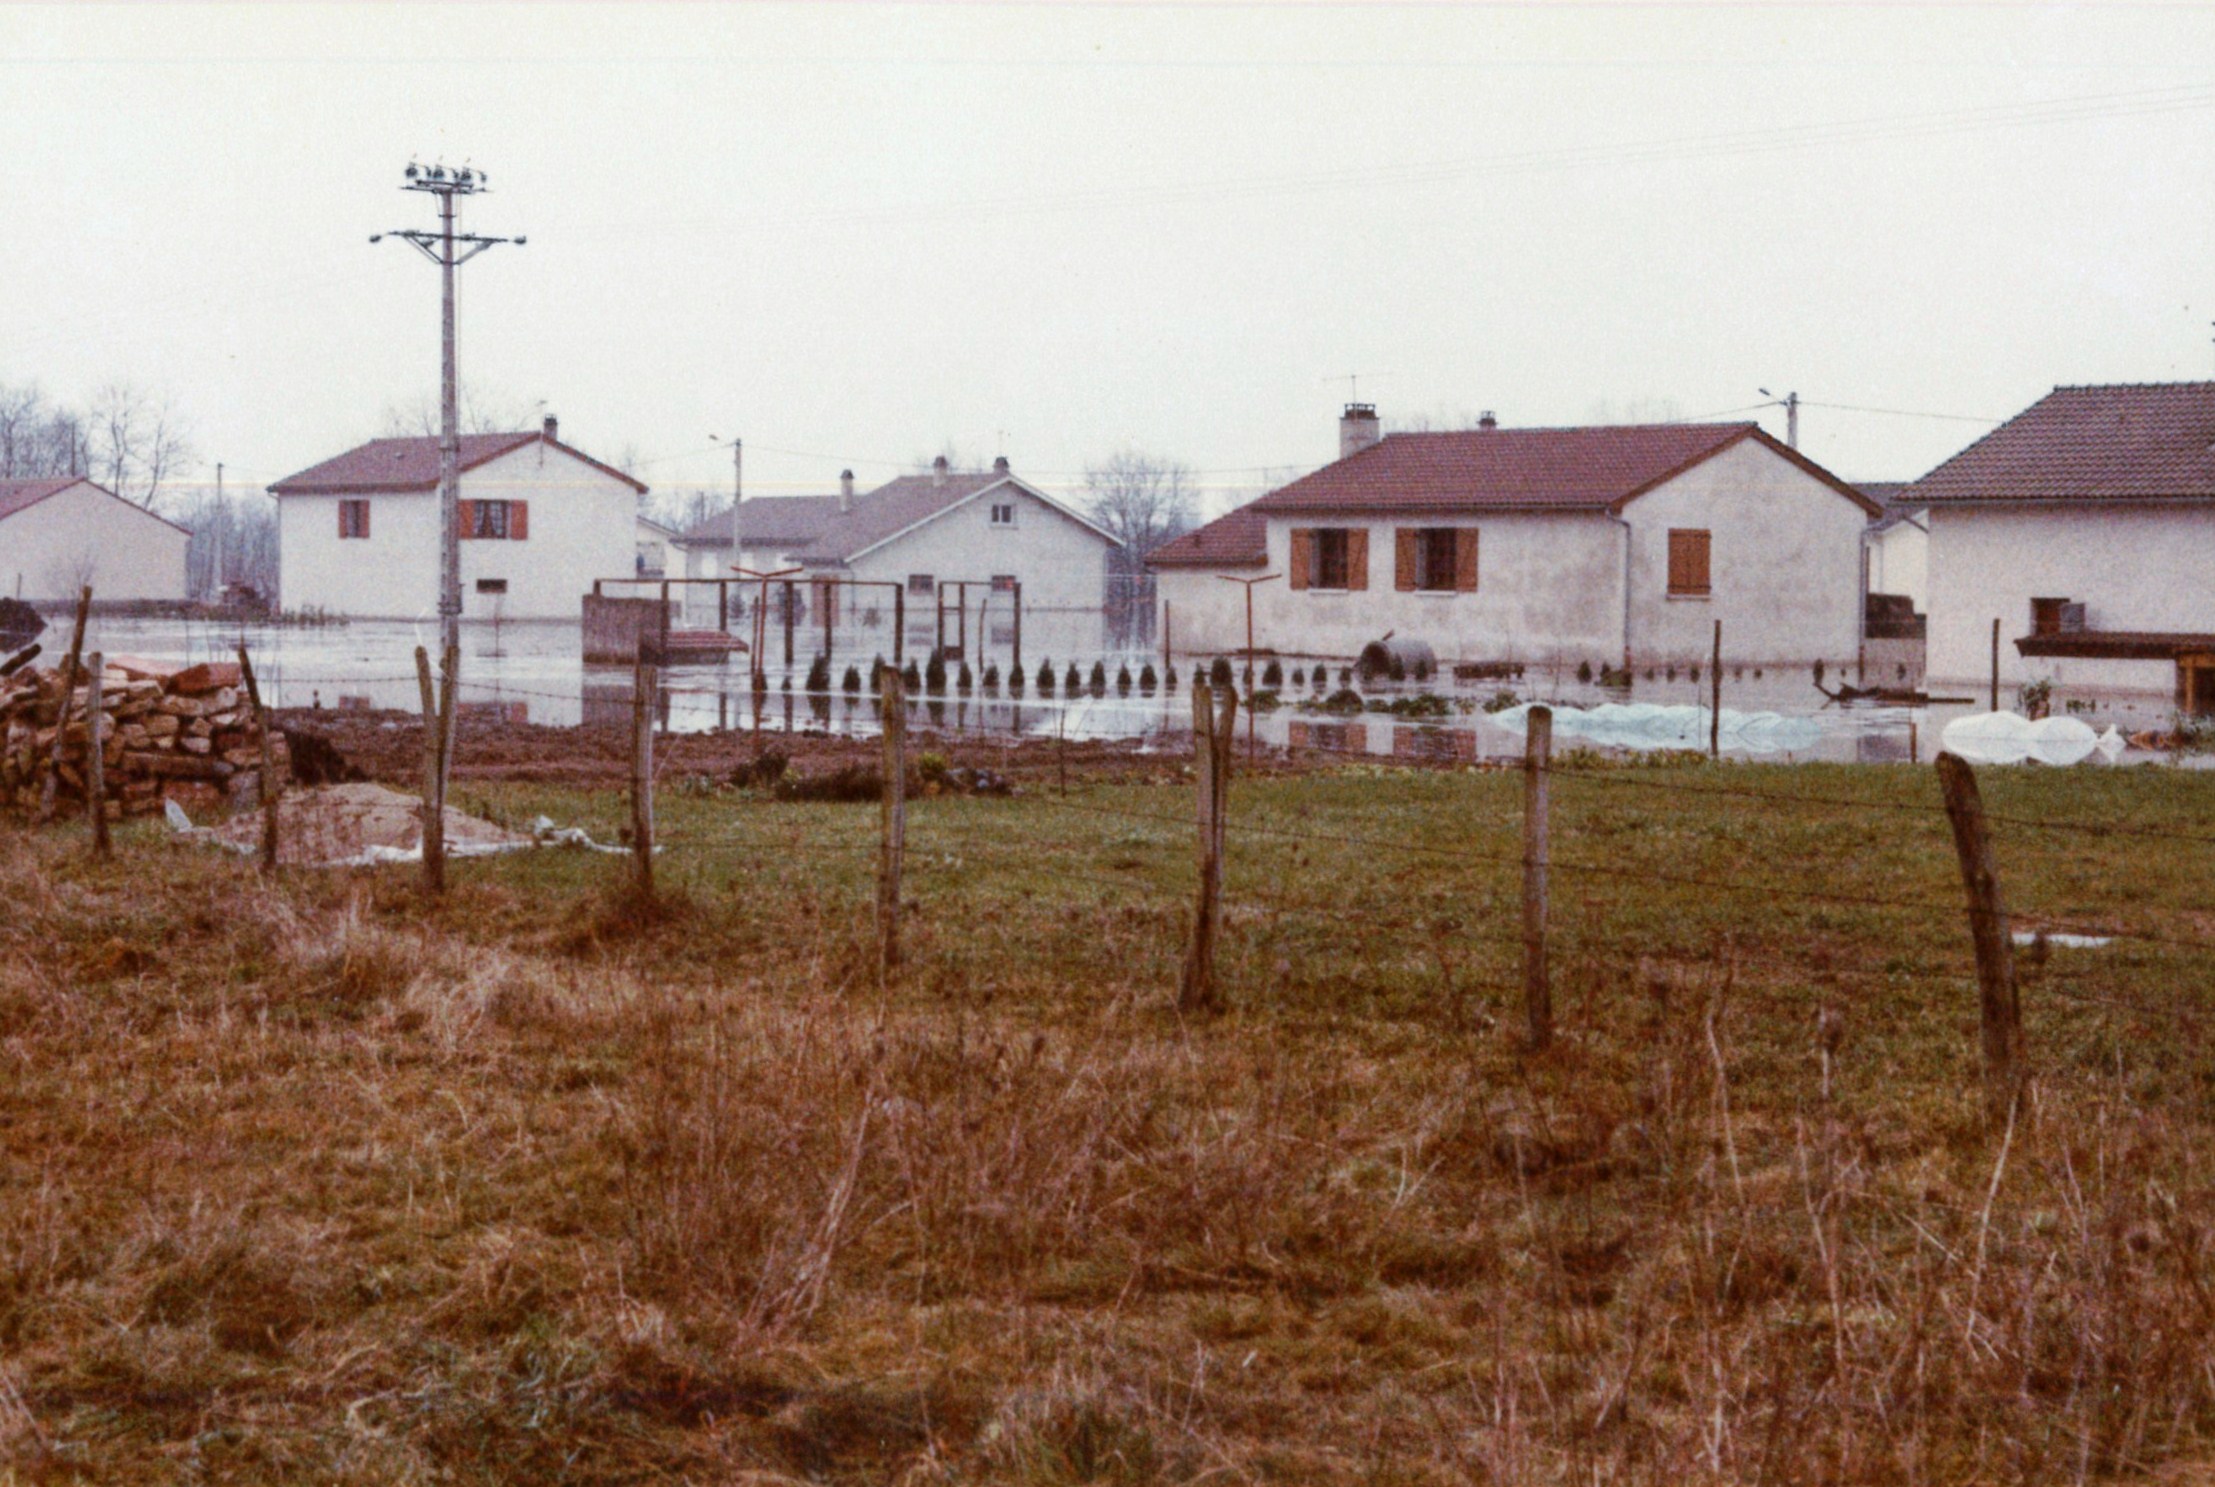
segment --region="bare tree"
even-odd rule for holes
[[[47,468],[48,426],[51,415],[41,391],[34,383],[20,386],[0,386],[0,478],[23,478],[51,474]]]
[[[93,399],[88,420],[91,461],[86,471],[113,492],[151,510],[159,501],[164,483],[191,465],[194,455],[172,401],[165,395],[152,394],[125,380],[104,385]]]
[[[963,448],[951,439],[947,439],[935,454],[918,456],[910,460],[907,474],[928,474],[933,471],[936,460],[944,459],[950,471],[982,471],[990,464],[976,450]]]
[[[458,430],[463,435],[522,431],[534,427],[539,419],[534,409],[544,406],[489,393],[465,379],[459,385],[457,398]],[[383,414],[378,436],[387,438],[436,437],[442,433],[442,414],[436,395],[425,394],[412,403],[388,402]]]
[[[1192,524],[1196,494],[1192,470],[1181,463],[1125,447],[1098,464],[1088,464],[1085,471],[1086,508],[1093,521],[1113,535],[1134,560],[1141,560],[1162,544],[1187,531]]]
[[[1197,494],[1192,470],[1183,463],[1125,447],[1098,463],[1086,465],[1085,502],[1090,518],[1115,539],[1117,546],[1109,553],[1107,611],[1110,632],[1120,644],[1149,644],[1153,633],[1154,580],[1145,560],[1157,548],[1192,528]]]
[[[695,486],[664,488],[646,499],[645,515],[680,533],[689,531],[712,516],[728,509],[730,499],[719,489]]]

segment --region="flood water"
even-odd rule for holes
[[[1325,689],[1314,686],[1314,662],[1284,658],[1283,707],[1242,716],[1239,730],[1263,748],[1290,745],[1376,758],[1507,759],[1521,754],[1523,728],[1498,726],[1483,709],[1503,692],[1578,708],[1641,703],[1680,708],[1707,705],[1709,679],[1639,673],[1627,688],[1608,689],[1534,669],[1520,680],[1386,684],[1361,689],[1365,699],[1387,702],[1428,691],[1449,699],[1447,717],[1411,719],[1376,713],[1339,718],[1297,706],[1339,690],[1341,665],[1330,664]],[[86,649],[178,662],[230,658],[243,638],[267,700],[284,707],[420,710],[414,650],[437,648],[436,622],[357,622],[322,629],[109,617],[94,618]],[[1135,681],[1152,655],[1047,650],[1055,636],[1026,637],[1024,694],[959,693],[950,677],[945,696],[912,700],[914,728],[1011,739],[1130,740],[1180,753],[1190,746],[1190,701],[1185,685],[1145,692]],[[1931,758],[1945,722],[1984,709],[1986,699],[1916,709],[1833,704],[1817,690],[1809,673],[1725,666],[1722,694],[1725,756],[1882,763]],[[557,726],[626,724],[631,714],[630,669],[584,666],[578,625],[544,622],[464,625],[460,703],[522,721]],[[658,712],[668,730],[752,729],[874,734],[873,698],[840,689],[849,663],[867,674],[882,635],[833,636],[830,694],[808,694],[804,666],[789,673],[774,645],[765,694],[753,691],[747,658],[665,668]],[[1613,753],[1664,747],[1706,748],[1705,722],[1638,735],[1557,730],[1557,749],[1582,745]],[[2151,698],[2119,700],[2094,722],[2128,732],[2167,726],[2169,710]],[[1069,695],[1063,680],[1072,661],[1088,681],[1094,661],[1105,663],[1105,693]],[[1039,692],[1036,669],[1049,658],[1056,674],[1053,695]],[[51,657],[67,640],[59,623],[42,636]],[[988,660],[1007,672],[1012,656],[994,654],[972,660],[980,675]],[[1125,664],[1135,680],[1126,694],[1115,683]],[[1179,657],[1179,683],[1189,684],[1192,661]],[[1306,685],[1290,684],[1295,667],[1310,673]],[[2132,749],[2121,762],[2157,758]]]

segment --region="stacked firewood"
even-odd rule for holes
[[[261,794],[262,739],[236,664],[217,662],[187,666],[111,658],[104,663],[99,690],[104,795],[110,817],[159,811],[166,799],[189,808],[255,805]],[[0,802],[25,816],[37,815],[48,798],[49,777],[55,806],[82,811],[89,787],[91,678],[80,668],[69,691],[64,724],[64,677],[59,669],[24,669],[0,681]],[[281,733],[270,739],[272,764],[281,783],[288,768],[287,746]],[[58,730],[63,740],[58,759],[54,745]]]

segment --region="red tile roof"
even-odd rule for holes
[[[1745,440],[1762,443],[1875,514],[1878,507],[1861,493],[1749,423],[1695,423],[1516,429],[1498,428],[1435,433],[1396,434],[1263,497],[1255,506],[1269,514],[1364,511],[1446,514],[1503,511],[1619,511],[1629,500]]]
[[[82,477],[69,476],[0,480],[0,520],[10,516],[78,483]]]
[[[1748,422],[1471,430],[1393,434],[1156,550],[1149,560],[1154,566],[1254,566],[1265,562],[1264,528],[1266,516],[1358,512],[1446,515],[1515,511],[1618,512],[1628,501],[1744,440],[1759,442],[1876,515],[1881,505]]]
[[[0,480],[0,520],[9,517],[55,495],[82,484],[103,496],[116,500],[153,519],[180,531],[190,530],[137,503],[120,496],[86,477],[66,476]]]
[[[2215,382],[2062,386],[1913,483],[1899,500],[1916,505],[2018,500],[2088,502],[2215,499]]]
[[[434,436],[375,439],[269,486],[277,496],[430,491],[437,489],[439,473],[439,440]],[[644,492],[645,484],[539,432],[525,432],[464,435],[459,438],[459,467],[464,473],[538,440]]]
[[[1266,563],[1266,516],[1250,503],[1165,544],[1149,555],[1148,564],[1155,567],[1259,567]]]

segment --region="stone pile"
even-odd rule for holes
[[[261,796],[261,739],[236,664],[217,662],[191,666],[108,657],[101,677],[104,788],[110,817],[157,812],[170,800],[188,809],[254,806]],[[53,762],[63,683],[58,669],[27,669],[0,680],[0,804],[27,817],[37,812]],[[71,696],[56,795],[64,811],[84,808],[91,730],[87,717],[89,678],[80,670]],[[281,783],[290,764],[285,740],[281,732],[272,739],[272,762]]]

